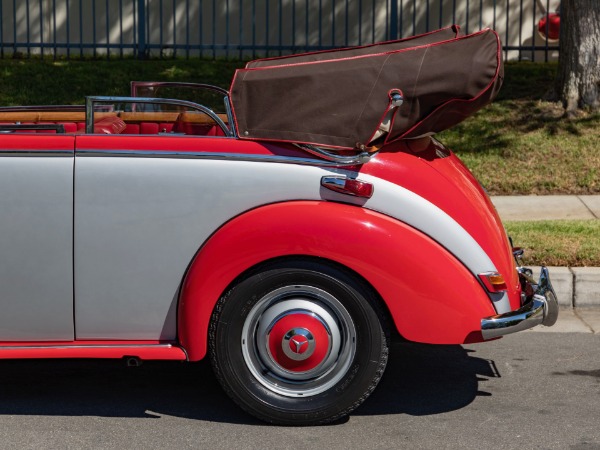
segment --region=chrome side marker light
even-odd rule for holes
[[[366,198],[371,198],[374,191],[374,186],[370,183],[356,179],[348,178],[344,176],[324,176],[321,180],[321,185],[326,188],[333,191],[357,197]]]

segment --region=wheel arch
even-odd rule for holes
[[[345,273],[372,293],[374,300],[378,303],[376,305],[378,312],[382,313],[385,323],[383,324],[384,330],[391,331],[390,326],[393,322],[391,313],[387,305],[373,285],[359,273],[335,260],[313,255],[305,254],[295,254],[293,255],[287,255],[279,256],[260,262],[246,270],[235,278],[227,287],[223,292],[223,294],[227,292],[235,286],[253,275],[278,266],[284,266],[288,263],[297,262],[302,262],[326,265]]]
[[[356,206],[330,202],[308,201],[293,201],[263,206],[237,216],[217,230],[203,245],[195,256],[183,281],[178,308],[178,335],[180,343],[188,352],[190,360],[200,360],[206,355],[211,316],[219,298],[241,279],[275,261],[291,258],[309,258],[333,264],[355,275],[373,290],[390,316],[398,332],[407,339],[420,342],[453,344],[480,340],[479,326],[481,317],[495,313],[491,302],[471,273],[450,253],[423,233],[393,218]],[[450,285],[439,276],[452,280]]]

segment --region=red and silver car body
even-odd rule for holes
[[[189,102],[159,99],[90,97],[83,125],[66,109],[51,111],[38,108],[0,108],[0,189],[2,193],[0,286],[0,358],[117,358],[166,359],[196,361],[205,357],[211,341],[221,376],[227,378],[226,362],[219,362],[221,345],[231,346],[232,360],[248,371],[248,379],[279,401],[300,402],[302,396],[324,397],[347,379],[362,348],[363,323],[335,286],[327,290],[329,280],[371,299],[383,328],[390,326],[409,341],[438,344],[475,343],[542,323],[550,325],[556,320],[557,304],[545,268],[539,284],[532,281],[527,270],[516,266],[510,242],[487,194],[453,152],[431,137],[391,143],[375,154],[339,155],[312,147],[237,139],[231,114],[217,115],[207,108],[194,105],[195,112],[213,119],[213,135],[173,132],[174,125],[141,106],[151,104],[190,108]],[[265,413],[236,391],[236,383],[225,387],[241,406],[265,420],[284,423],[317,423],[334,419],[352,409],[334,412],[327,405],[294,416],[298,403],[282,406],[275,402]],[[268,294],[247,293],[249,302],[238,330],[221,331],[222,316],[235,298],[244,298],[245,280],[252,279],[254,285],[283,269],[291,281],[274,283]],[[107,128],[99,125],[97,104],[111,105],[132,102],[148,120],[128,122],[125,112]],[[305,341],[311,356],[302,356]],[[293,273],[307,274],[294,280]]]

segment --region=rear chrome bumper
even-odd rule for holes
[[[520,277],[524,279],[526,288],[524,292],[529,290],[533,293],[528,300],[520,309],[506,313],[481,319],[481,331],[484,339],[487,340],[531,328],[538,325],[553,326],[558,318],[558,304],[557,299],[549,278],[549,273],[546,267],[542,267],[539,280],[536,284],[531,277],[531,270],[522,268],[519,269]]]

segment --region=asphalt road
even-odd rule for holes
[[[520,449],[547,448],[584,450],[600,448],[600,335],[525,332],[490,343],[464,346],[430,346],[401,343],[394,344],[386,375],[372,397],[347,420],[330,426],[297,428],[267,426],[242,413],[221,391],[206,361],[196,364],[152,362],[130,369],[115,361],[0,361],[0,448],[65,448],[174,449],[197,448],[258,449],[417,448]]]

